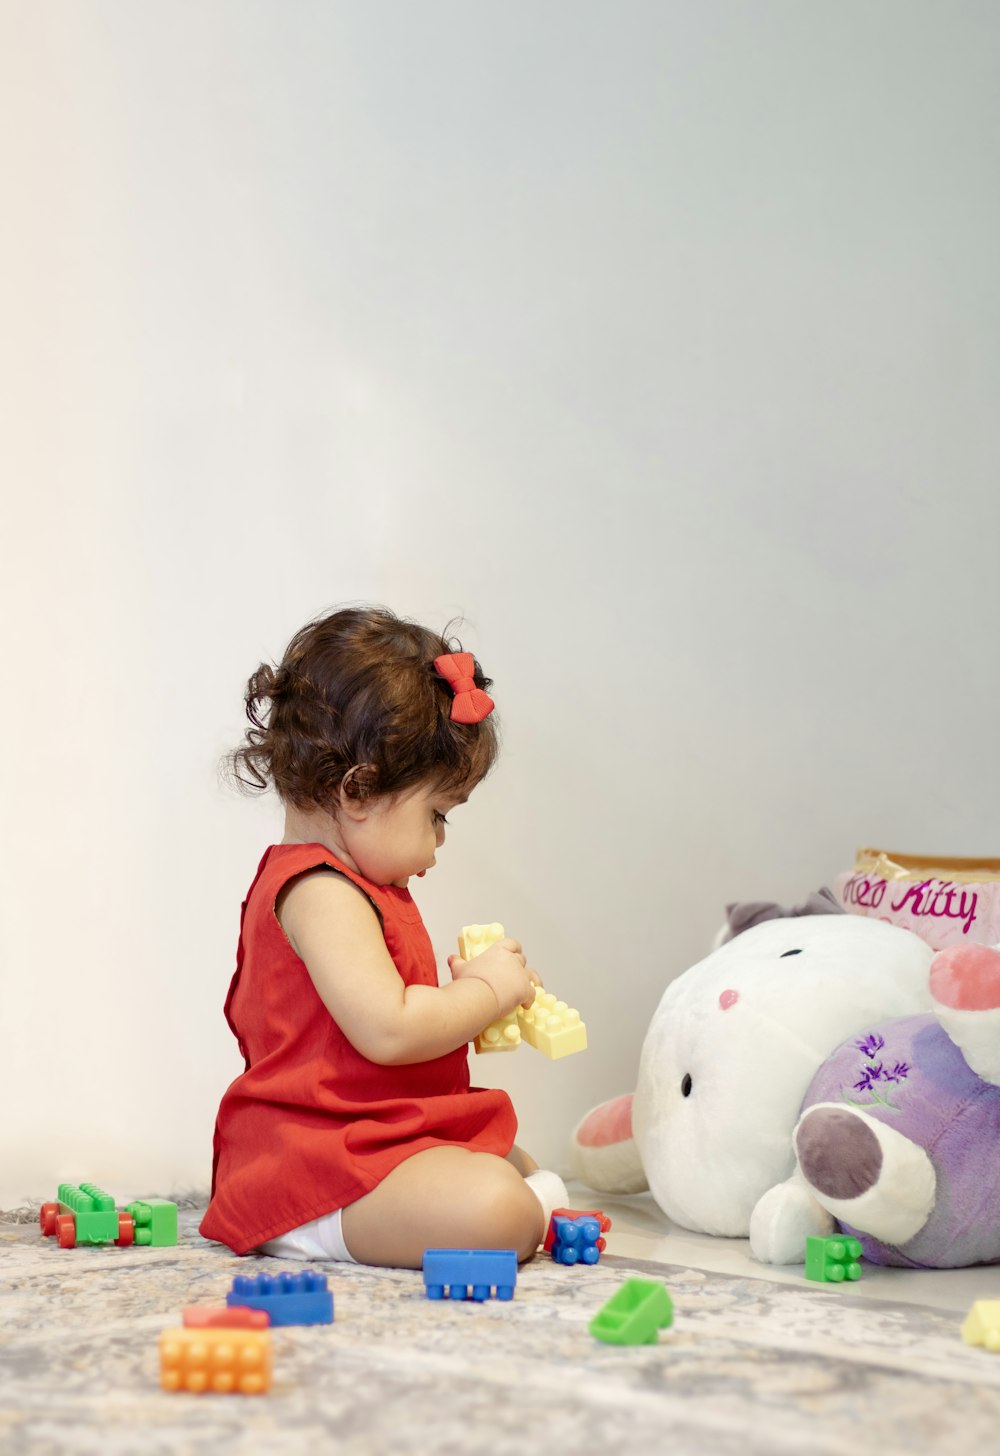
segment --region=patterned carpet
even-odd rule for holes
[[[771,1456],[784,1452],[892,1456],[1000,1450],[1000,1357],[962,1345],[958,1328],[962,1315],[872,1300],[828,1286],[780,1284],[605,1257],[595,1269],[563,1268],[541,1256],[521,1270],[514,1302],[478,1305],[427,1301],[418,1273],[327,1265],[337,1311],[330,1326],[274,1331],[275,1379],[270,1393],[261,1397],[168,1395],[158,1388],[157,1338],[187,1303],[222,1303],[234,1273],[276,1269],[272,1261],[240,1260],[200,1240],[193,1211],[184,1214],[178,1249],[59,1249],[29,1224],[0,1226],[0,1450],[11,1455],[71,1452],[96,1456],[197,1452],[278,1453],[335,1448],[338,1453],[569,1453],[668,1452],[675,1456]],[[675,1302],[675,1322],[655,1346],[620,1348],[597,1343],[586,1329],[592,1314],[632,1275],[666,1281]]]

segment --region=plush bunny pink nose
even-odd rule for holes
[[[719,1005],[722,1010],[728,1010],[739,1000],[739,993],[733,989],[726,989],[719,995]]]
[[[930,977],[930,991],[935,1000],[944,1006],[966,1010],[983,1010],[1000,1007],[1000,949],[978,945],[963,945],[946,948],[938,953],[931,964]]]

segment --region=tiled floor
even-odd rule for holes
[[[614,1220],[608,1239],[608,1252],[625,1257],[657,1261],[750,1278],[764,1278],[776,1282],[801,1283],[804,1277],[801,1266],[764,1266],[751,1258],[747,1240],[715,1238],[682,1230],[667,1219],[648,1193],[629,1197],[595,1195],[571,1183],[570,1192],[580,1208],[599,1207]],[[865,1263],[861,1281],[840,1288],[870,1298],[921,1304],[944,1310],[966,1312],[975,1299],[1000,1299],[1000,1265],[956,1270],[914,1270],[878,1267]]]

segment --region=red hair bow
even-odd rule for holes
[[[450,713],[451,720],[463,724],[473,724],[482,721],[493,711],[495,704],[486,692],[476,686],[474,676],[474,659],[470,653],[449,653],[434,659],[434,668],[441,677],[445,679],[455,694]]]

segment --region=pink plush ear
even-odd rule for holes
[[[930,987],[935,1013],[941,1026],[961,1051],[967,1063],[979,1077],[995,1086],[1000,1086],[1000,948],[975,944],[948,947],[935,956],[930,969]]]
[[[637,1148],[632,1135],[632,1094],[626,1094],[598,1106],[586,1114],[571,1136],[571,1163],[573,1174],[589,1186],[600,1191],[631,1193],[645,1190],[648,1186]]]
[[[1000,948],[975,944],[949,947],[937,954],[931,964],[930,985],[934,1000],[944,1006],[969,1011],[990,1010],[1000,1006]]]
[[[576,1128],[575,1137],[581,1145],[589,1147],[603,1147],[632,1138],[632,1093],[618,1097],[591,1110]]]

